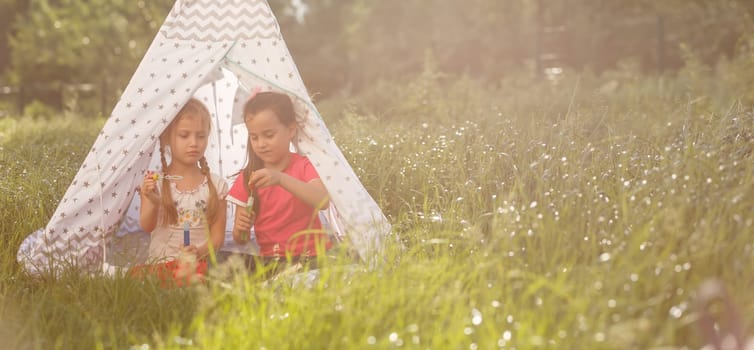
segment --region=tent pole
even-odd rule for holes
[[[107,250],[106,231],[104,223],[105,211],[103,198],[102,187],[101,169],[99,155],[99,150],[95,151],[95,156],[97,160],[97,173],[99,184],[97,184],[99,191],[100,209],[102,210],[102,214],[100,217],[100,227],[102,238],[102,247],[103,251],[101,268],[103,273],[106,273],[107,265]]]
[[[219,168],[218,172],[221,177],[224,177],[222,162],[222,137],[219,120],[220,118],[218,111],[219,111],[218,106],[218,102],[216,88],[216,83],[215,81],[212,82],[213,100],[215,114],[215,119],[214,117],[216,127],[217,143],[218,151]]]

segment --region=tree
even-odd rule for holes
[[[712,64],[722,57],[734,55],[737,47],[754,33],[754,1],[740,0],[624,0],[620,1],[600,0],[440,0],[432,1],[410,0],[269,0],[290,50],[310,92],[325,96],[342,91],[353,94],[379,80],[398,80],[420,73],[429,56],[442,72],[496,81],[512,72],[531,68],[543,53],[558,52],[558,65],[576,70],[587,69],[599,72],[616,67],[624,60],[636,62],[646,71],[653,71],[660,65],[675,70],[684,64],[681,44],[705,63]],[[135,1],[121,0],[0,0],[0,30],[8,34],[9,18],[13,20],[7,51],[0,38],[0,69],[4,53],[11,61],[9,78],[28,90],[44,86],[88,83],[97,85],[110,100],[118,96],[117,88],[124,86],[174,1],[170,0]],[[298,16],[302,6],[306,9],[303,17]],[[543,34],[558,31],[558,36]]]
[[[330,91],[339,87],[353,91],[361,89],[368,83],[381,79],[396,79],[421,71],[428,51],[434,56],[442,70],[481,77],[498,77],[505,71],[521,65],[531,54],[532,46],[525,36],[532,31],[531,22],[526,22],[527,11],[531,12],[530,0],[505,1],[471,0],[462,2],[448,0],[431,2],[411,0],[385,0],[381,1],[355,0],[350,2],[334,1],[306,1],[309,10],[290,42],[293,50],[303,57],[302,74],[306,80],[313,71],[314,76],[322,76],[321,85]],[[337,79],[331,79],[334,73]]]
[[[106,100],[111,100],[118,96],[117,88],[125,85],[168,11],[173,2],[168,0],[131,2],[126,0],[61,0],[57,1],[40,0],[32,2],[28,12],[14,23],[14,34],[10,37],[12,80],[26,91],[30,90],[45,102],[61,107],[60,90],[66,84],[92,84],[103,93]]]
[[[10,51],[8,39],[11,35],[12,24],[16,16],[20,13],[25,13],[29,4],[29,0],[0,0],[0,79],[10,63]]]

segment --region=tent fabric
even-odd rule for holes
[[[281,34],[276,19],[265,0],[243,1],[177,0],[157,34],[46,227],[31,234],[23,241],[17,259],[29,272],[42,272],[70,265],[94,269],[104,265],[109,242],[115,238],[141,231],[138,224],[139,195],[135,195],[145,172],[160,168],[158,144],[159,136],[189,98],[194,97],[204,102],[212,115],[214,124],[206,154],[211,170],[232,181],[234,175],[245,165],[247,137],[240,110],[252,90],[284,92],[291,96],[299,119],[299,133],[293,148],[311,160],[330,194],[331,204],[327,216],[340,235],[367,261],[374,262],[391,227],[377,204],[363,186],[337,146],[310,98]],[[232,208],[225,228],[229,237],[232,227]]]

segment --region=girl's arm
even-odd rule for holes
[[[308,182],[304,182],[296,178],[282,172],[268,169],[261,169],[254,172],[251,177],[250,183],[257,187],[262,187],[274,185],[279,185],[305,203],[316,209],[326,208],[329,204],[329,195],[324,185],[320,179],[314,179]]]
[[[141,187],[140,194],[141,203],[140,208],[140,215],[139,222],[142,229],[146,232],[151,233],[156,228],[158,216],[159,196],[156,189],[156,181],[151,177],[150,173],[147,173]]]
[[[314,208],[319,210],[325,208],[329,205],[329,195],[324,185],[320,179],[314,179],[308,182],[304,182],[296,178],[284,173],[281,173],[279,185],[307,204]]]

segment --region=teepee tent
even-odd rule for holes
[[[189,98],[198,98],[207,106],[213,117],[212,133],[206,155],[211,170],[232,182],[232,176],[245,165],[247,138],[241,110],[252,90],[285,92],[293,99],[299,123],[299,132],[292,148],[311,159],[330,195],[331,204],[327,212],[329,226],[366,260],[371,261],[377,257],[390,226],[378,206],[365,189],[336,145],[309,96],[280,32],[277,21],[265,0],[177,0],[54,213],[46,227],[31,234],[23,241],[18,253],[18,261],[30,272],[43,272],[70,265],[93,269],[106,265],[108,254],[115,254],[118,247],[109,243],[119,238],[140,232],[138,221],[139,196],[135,195],[146,171],[159,169],[158,137]],[[232,211],[229,210],[226,232],[232,230]]]

